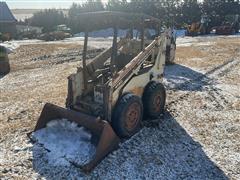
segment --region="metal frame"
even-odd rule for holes
[[[119,46],[121,46],[122,42],[117,43],[118,33],[118,29],[121,29],[122,25],[118,21],[126,22],[119,17],[114,17],[117,22],[112,22],[113,34],[112,46],[109,50],[104,51],[100,56],[102,55],[99,62],[95,61],[88,64],[86,62],[87,50],[88,38],[89,32],[92,30],[87,21],[84,36],[84,44],[82,58],[82,63],[83,67],[82,72],[83,78],[83,88],[82,93],[83,97],[88,94],[90,87],[89,89],[88,81],[89,77],[93,77],[96,76],[96,71],[99,66],[102,66],[98,63],[100,62],[104,63],[105,54],[109,53],[110,50],[110,73],[111,81],[106,83],[102,85],[104,100],[104,105],[103,109],[104,113],[104,118],[109,121],[111,121],[111,116],[112,108],[115,102],[114,98],[114,92],[118,87],[120,82],[125,82],[122,84],[126,84],[125,81],[129,81],[127,76],[131,75],[134,68],[137,68],[139,65],[139,60],[141,65],[148,57],[155,52],[147,53],[143,53],[139,56],[138,56],[131,60],[131,64],[129,68],[122,69],[118,72],[117,68],[116,59]],[[153,26],[153,25],[157,28],[156,31],[159,36],[160,28],[160,22],[156,19],[152,17],[144,15],[141,15],[138,21],[137,26],[138,32],[140,32],[140,51],[144,52],[145,47],[145,42],[144,38],[145,32],[145,28],[149,26]],[[86,113],[86,109],[82,108],[74,103],[69,103],[69,101],[74,100],[72,91],[71,93],[72,86],[69,86],[67,102],[66,103],[67,107],[70,107],[76,110]],[[133,39],[133,30],[137,24],[133,24],[128,27],[123,29],[129,29],[131,34],[130,35],[130,39]],[[110,14],[114,16],[119,15],[123,15],[123,14],[119,12],[113,13]],[[86,105],[89,103],[84,102],[82,98],[81,104]],[[146,48],[148,52],[153,46]],[[73,83],[70,77],[69,82]],[[103,14],[110,13],[108,12],[103,12]],[[126,14],[124,13],[124,17],[126,18]],[[157,44],[155,40],[153,44]],[[91,15],[96,13],[90,13]]]

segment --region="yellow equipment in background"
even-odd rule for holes
[[[193,36],[202,35],[209,34],[211,29],[209,27],[209,21],[210,21],[207,15],[203,15],[200,22],[194,22],[190,25],[187,26],[186,36]]]

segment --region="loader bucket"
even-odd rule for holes
[[[101,160],[111,152],[117,148],[120,141],[119,137],[117,136],[112,128],[108,122],[103,120],[97,119],[96,117],[72,110],[67,109],[48,103],[44,105],[44,107],[35,127],[34,131],[36,131],[45,127],[46,127],[47,123],[55,119],[67,119],[72,122],[74,122],[83,127],[87,129],[91,132],[93,136],[91,137],[97,137],[96,152],[91,161],[84,165],[80,165],[80,167],[85,173],[89,173],[97,164],[101,162]]]

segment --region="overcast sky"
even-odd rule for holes
[[[87,0],[0,0],[0,1],[4,1],[7,2],[8,6],[12,9],[34,9],[51,8],[69,8],[73,2],[77,3],[81,3]],[[102,0],[102,2],[107,2],[107,0]]]

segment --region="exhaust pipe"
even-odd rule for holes
[[[96,152],[92,159],[86,164],[80,166],[80,167],[85,173],[89,173],[96,166],[110,153],[114,150],[117,149],[120,141],[120,139],[116,134],[109,123],[107,121],[101,120],[93,116],[88,115],[83,113],[72,110],[67,109],[48,103],[44,105],[44,107],[38,120],[35,128],[33,132],[46,127],[47,123],[51,121],[51,120],[60,119],[67,119],[72,122],[74,122],[83,127],[87,129],[92,133],[93,137],[97,137],[98,140],[96,148]]]

